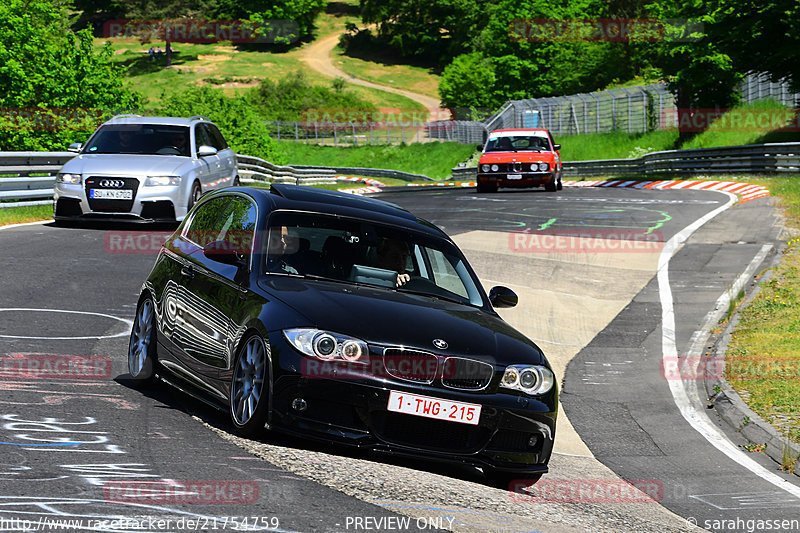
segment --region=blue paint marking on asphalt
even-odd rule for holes
[[[22,443],[4,442],[0,442],[0,444],[12,445],[21,446],[37,446],[44,447],[57,446],[61,446],[78,445],[83,443],[81,442],[73,442],[59,443],[37,444]]]

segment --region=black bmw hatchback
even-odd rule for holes
[[[518,297],[508,288],[494,287],[487,296],[463,254],[443,231],[398,206],[376,200],[305,187],[274,184],[271,189],[231,188],[203,197],[164,245],[141,291],[129,346],[129,370],[134,382],[145,383],[158,378],[226,409],[237,432],[248,436],[267,428],[390,453],[479,466],[492,476],[546,473],[555,434],[558,393],[554,374],[540,348],[497,316],[493,308],[515,306]]]

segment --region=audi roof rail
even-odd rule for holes
[[[195,116],[191,116],[189,120],[191,121],[198,120],[203,120],[211,122],[209,118],[204,116],[198,115],[193,115]]]
[[[119,114],[121,115],[116,115],[111,119],[126,118],[131,118],[142,117],[142,115],[138,114]]]

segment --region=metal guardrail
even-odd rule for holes
[[[741,173],[800,173],[800,143],[772,143],[729,147],[654,152],[635,159],[618,159],[564,162],[564,176],[571,178],[598,176],[657,176],[662,174]],[[0,207],[22,206],[51,203],[56,174],[63,164],[76,155],[70,152],[0,152]],[[244,183],[261,182],[336,183],[336,173],[346,173],[364,176],[396,178],[408,181],[432,179],[427,176],[386,169],[374,169],[355,167],[323,167],[299,165],[277,165],[255,156],[237,155],[240,180]],[[453,169],[454,179],[475,179],[477,167],[458,167]],[[19,200],[14,202],[2,202],[2,200]]]
[[[0,200],[21,200],[10,205],[17,206],[42,205],[52,202],[53,188],[57,172],[65,162],[76,155],[70,152],[0,152]],[[0,203],[0,206],[6,206],[6,203]]]
[[[657,176],[661,174],[745,173],[800,173],[800,143],[771,143],[717,148],[663,151],[650,153],[635,159],[616,159],[564,162],[563,171],[564,177],[575,178],[598,176]],[[453,177],[457,179],[475,179],[477,167],[458,167],[453,169]]]
[[[34,205],[46,205],[52,202],[54,183],[58,172],[63,165],[77,154],[70,152],[0,152],[0,207],[18,207]],[[259,158],[245,155],[237,155],[240,180],[245,183],[252,182],[331,183],[335,183],[335,170],[326,168],[306,169],[277,165]],[[3,200],[17,200],[11,203]]]
[[[258,182],[289,182],[299,184],[300,182],[313,184],[324,183],[335,183],[335,176],[336,172],[333,168],[323,167],[312,167],[304,168],[293,166],[276,165],[266,160],[257,157],[237,154],[237,166],[241,183]]]
[[[388,169],[382,169],[359,167],[328,167],[305,165],[290,165],[292,168],[300,170],[317,170],[321,171],[326,170],[341,174],[354,174],[358,176],[365,176],[379,178],[392,178],[407,181],[435,181],[434,179],[424,175]]]

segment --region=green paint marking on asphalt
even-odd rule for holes
[[[664,211],[658,211],[664,217],[658,221],[645,232],[647,234],[659,229],[661,227],[666,223],[672,219],[671,215]]]
[[[551,225],[557,221],[557,218],[551,218],[546,222],[540,225],[539,230],[541,231],[546,229]]]

